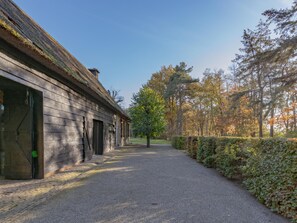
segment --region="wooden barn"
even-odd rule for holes
[[[129,137],[129,116],[118,106],[98,80],[99,71],[95,69],[87,69],[54,39],[29,17],[14,3],[9,0],[0,0],[0,177],[10,179],[22,179],[43,178],[61,169],[92,158],[94,154],[100,155],[126,143]]]

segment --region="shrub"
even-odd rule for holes
[[[194,159],[196,159],[197,150],[198,144],[198,138],[194,136],[190,136],[189,138],[188,136],[187,145],[187,151],[190,157]]]
[[[173,136],[171,139],[171,143],[172,147],[176,148],[176,146],[177,136]]]
[[[216,139],[216,152],[215,161],[216,169],[224,175],[229,178],[238,179],[242,179],[242,168],[245,164],[247,159],[253,154],[255,149],[257,149],[257,143],[260,141],[257,139],[242,138],[236,137],[238,138],[232,137],[223,137]]]
[[[197,161],[203,164],[207,167],[214,167],[215,165],[215,161],[214,163],[215,157],[214,158],[215,153],[216,143],[216,138],[214,137],[200,137],[198,141],[197,157]]]
[[[288,132],[287,132],[285,136],[288,138],[296,138],[297,136],[297,131],[290,131]]]
[[[244,182],[248,190],[252,192],[262,203],[281,214],[285,216],[293,219],[293,221],[297,222],[297,151],[297,142],[292,141],[288,141],[285,139],[263,139],[261,141],[260,150],[248,159],[243,171],[245,179]]]
[[[172,146],[177,149],[179,150],[183,150],[187,148],[184,147],[186,147],[187,137],[181,136],[175,136],[173,137],[172,138]]]
[[[198,137],[193,137],[192,140],[191,153],[191,157],[194,159],[196,159],[198,147],[198,141],[199,143]]]
[[[189,155],[190,153],[190,152],[192,144],[192,137],[190,136],[186,138],[186,142],[185,149],[188,153]]]

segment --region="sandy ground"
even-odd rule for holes
[[[67,170],[58,173],[50,177],[45,179],[23,180],[0,180],[0,222],[12,222],[16,219],[18,220],[24,213],[47,201],[47,200],[61,192],[74,187],[80,181],[94,174],[100,167],[104,162],[108,162],[114,155],[115,152],[113,152],[103,156],[94,156],[92,160],[72,167]]]

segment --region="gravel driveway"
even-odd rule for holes
[[[119,223],[162,222],[227,223],[269,223],[288,222],[287,220],[275,214],[259,203],[246,191],[239,186],[221,176],[214,170],[205,168],[187,156],[184,152],[175,150],[168,146],[154,146],[150,150],[143,147],[125,149],[117,152],[113,159],[107,162],[91,177],[81,180],[72,188],[67,189],[42,204],[27,212],[15,222],[60,222],[106,222]]]

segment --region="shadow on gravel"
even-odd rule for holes
[[[118,201],[112,200],[110,204],[95,205],[89,209],[89,218],[85,222],[95,223],[100,222],[115,222],[119,223],[132,222],[159,222],[160,218],[164,222],[171,222],[175,219],[172,217],[168,217],[168,213],[173,212],[175,209],[164,208],[159,201],[151,200],[153,201],[147,200],[140,204],[131,198],[129,201]],[[155,145],[150,148],[146,148],[146,146],[129,145],[129,146],[122,148],[121,152],[116,155],[110,160],[104,163],[104,165],[89,171],[88,177],[76,183],[72,186],[65,189],[47,202],[57,202],[57,199],[64,200],[64,196],[75,191],[79,194],[82,189],[92,187],[92,178],[105,177],[108,175],[112,175],[117,179],[133,179],[136,175],[141,173],[143,169],[131,166],[123,165],[123,162],[128,159],[139,159],[143,156],[148,160],[152,158],[156,158],[157,154],[154,150],[159,148]],[[52,219],[47,222],[58,222],[56,218],[53,218],[52,214],[46,210],[41,209],[41,210],[36,209],[36,211],[32,212],[23,219],[20,215],[13,223],[45,222],[45,219]],[[69,206],[67,211],[73,212],[77,211],[78,204],[73,201],[73,207]],[[142,212],[144,208],[153,213],[147,213],[143,216]],[[63,221],[67,220],[70,222],[74,220],[68,220],[63,217]],[[64,209],[59,210],[59,212],[63,213]],[[127,213],[129,212],[135,213],[132,215]],[[100,214],[104,212],[104,216]],[[137,210],[142,210],[141,213]],[[114,196],[111,193],[110,196]],[[128,212],[124,211],[128,209]],[[76,221],[80,222],[82,221],[78,220]],[[145,188],[144,184],[143,188]]]
[[[248,222],[275,222],[284,223],[288,221],[273,214],[259,203],[246,192],[231,183],[212,170],[199,165],[180,151],[174,150],[168,145],[153,145],[149,149],[144,146],[131,145],[120,150],[112,159],[89,171],[87,176],[77,182],[73,182],[72,186],[65,189],[43,205],[39,206],[33,211],[29,210],[25,215],[18,215],[13,222],[31,223],[56,222],[124,223],[141,222],[206,222],[210,223],[221,222],[239,223]]]
[[[88,161],[72,167],[57,173],[50,177],[43,179],[21,180],[10,180],[0,179],[0,222],[11,222],[24,212],[33,208],[43,203],[50,198],[61,192],[63,192],[69,189],[76,188],[79,186],[84,186],[82,183],[84,179],[98,172],[102,165],[104,160],[102,156],[98,157],[94,155],[94,160]],[[108,155],[104,158],[108,160]]]

